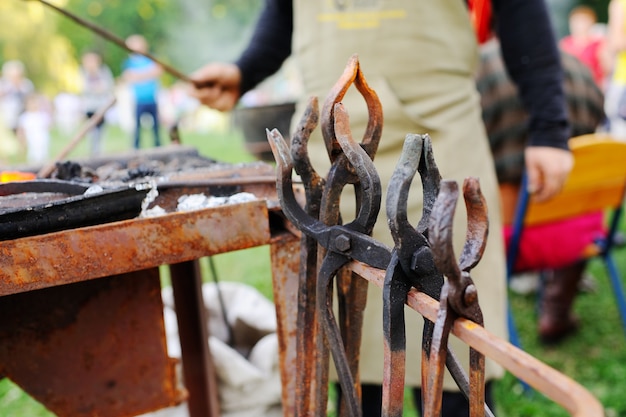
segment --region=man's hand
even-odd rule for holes
[[[525,155],[526,167],[528,178],[528,190],[534,200],[538,202],[545,201],[556,195],[562,188],[573,166],[573,157],[571,152],[556,148],[535,146],[530,146],[525,149]]]
[[[190,94],[204,104],[212,108],[222,111],[227,111],[232,110],[239,99],[240,95],[241,74],[239,69],[236,65],[228,63],[212,63],[206,65],[195,72],[190,77],[193,81],[192,88]]]

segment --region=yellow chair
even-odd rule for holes
[[[512,232],[507,254],[507,275],[509,280],[515,270],[521,240],[526,227],[545,224],[601,211],[611,213],[606,233],[599,239],[587,246],[580,255],[580,260],[599,257],[603,260],[614,291],[624,330],[626,333],[626,301],[620,279],[620,275],[612,256],[612,250],[615,246],[618,228],[623,208],[626,186],[626,142],[617,141],[606,135],[600,134],[592,134],[572,138],[569,143],[574,157],[574,166],[562,191],[552,199],[543,203],[537,203],[530,200],[524,180],[519,192],[516,210],[512,225]],[[511,343],[519,347],[519,341],[510,307],[508,317]]]

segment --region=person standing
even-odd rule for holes
[[[524,236],[530,235],[530,241],[522,239],[516,270],[522,271],[543,269],[545,280],[543,290],[539,292],[540,302],[538,325],[539,340],[544,344],[558,343],[578,329],[578,321],[571,310],[587,263],[579,260],[582,249],[604,233],[603,214],[598,212],[535,228],[525,229]],[[476,79],[477,87],[481,97],[482,116],[486,127],[490,145],[493,154],[502,201],[503,219],[507,244],[511,237],[511,226],[524,169],[524,149],[528,140],[528,117],[514,84],[507,75],[497,39],[492,39],[480,47],[481,64]],[[561,58],[564,71],[564,86],[572,137],[594,133],[604,120],[603,102],[604,97],[587,66],[574,56],[561,50]]]
[[[131,54],[124,64],[122,78],[130,85],[135,103],[135,125],[134,140],[133,144],[135,149],[140,149],[141,127],[141,119],[143,115],[148,115],[152,120],[152,129],[154,137],[154,145],[160,147],[158,106],[157,99],[158,92],[160,87],[159,80],[163,72],[161,66],[143,55],[148,52],[148,44],[146,40],[143,36],[135,34],[130,36],[126,40],[127,46],[136,53]]]
[[[498,187],[481,114],[474,78],[478,50],[466,3],[461,0],[370,0],[355,2],[296,0],[267,0],[249,46],[235,63],[210,63],[192,74],[193,80],[208,86],[194,90],[194,95],[204,104],[222,111],[231,110],[242,95],[277,70],[288,56],[293,54],[301,73],[306,94],[297,105],[296,115],[302,114],[309,96],[325,97],[341,74],[349,57],[356,53],[368,83],[381,99],[384,116],[383,132],[375,163],[385,190],[400,154],[407,133],[429,133],[432,139],[434,154],[443,177],[461,182],[468,176],[478,176],[490,210],[490,224],[497,229],[500,225]],[[569,133],[561,81],[562,75],[555,38],[543,0],[493,0],[498,32],[502,40],[509,71],[521,87],[522,96],[530,111],[530,144],[525,153],[534,199],[546,200],[559,191],[573,164],[567,145]],[[360,364],[364,416],[380,416],[383,358],[382,293],[376,286],[370,285],[365,311]],[[483,258],[473,273],[480,297],[486,328],[506,340],[506,281],[503,237],[497,232],[491,234]],[[421,316],[407,314],[407,382],[419,399],[421,381],[420,370]],[[368,112],[359,93],[350,88],[343,101],[349,113],[352,132],[363,132],[368,121]],[[467,402],[447,374],[444,384],[443,416],[467,416]],[[321,173],[329,164],[319,127],[309,141],[309,156],[314,167]],[[375,239],[393,244],[384,219],[379,218],[373,233]],[[414,192],[407,208],[414,222],[420,217],[423,203]],[[503,375],[503,370],[488,359],[485,378],[490,382]],[[450,340],[463,363],[468,363],[468,350],[465,344]],[[455,219],[454,230],[465,230],[465,221],[460,213]],[[354,212],[354,202],[342,197],[342,203],[352,204],[350,212]],[[464,240],[464,234],[455,234],[457,245]]]
[[[45,99],[41,95],[33,93],[26,97],[25,104],[25,110],[18,116],[17,129],[18,136],[25,145],[27,153],[27,162],[34,164],[41,164],[45,163],[48,157],[50,141],[50,132],[52,124],[52,120],[50,112],[46,110]]]
[[[16,133],[18,125],[18,118],[25,108],[26,97],[34,92],[34,84],[25,76],[25,68],[22,62],[17,60],[12,60],[4,63],[2,67],[2,76],[0,79],[0,107],[5,125],[15,133]]]
[[[114,79],[111,71],[108,66],[103,63],[100,55],[94,52],[87,52],[82,56],[81,61],[80,75],[82,82],[81,101],[83,112],[87,118],[91,118],[99,110],[108,103],[113,96],[114,92]],[[91,156],[98,156],[102,151],[102,137],[105,120],[103,117],[90,132],[90,152]]]
[[[597,22],[597,18],[596,14],[592,8],[583,5],[575,7],[569,14],[569,26],[570,34],[562,38],[559,43],[560,48],[564,51],[576,57],[589,68],[597,85],[603,90],[605,86],[605,73],[602,61],[602,56],[604,45],[604,37],[593,30]]]
[[[606,94],[605,101],[605,110],[609,123],[609,132],[617,139],[622,140],[626,140],[626,0],[610,0],[609,7],[607,45],[613,63],[612,68],[612,72]]]

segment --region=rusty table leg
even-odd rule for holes
[[[300,239],[289,232],[285,232],[273,237],[270,245],[273,282],[274,299],[276,307],[279,347],[279,356],[281,372],[283,416],[296,416],[296,380],[297,376],[296,361],[296,337],[298,309],[298,285],[300,250]]]
[[[183,372],[185,385],[189,393],[188,405],[190,417],[216,417],[220,415],[220,411],[214,365],[209,350],[206,311],[202,296],[202,280],[198,260],[169,265],[181,345]]]

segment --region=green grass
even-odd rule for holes
[[[613,295],[601,262],[591,262],[589,270],[595,276],[598,287],[596,292],[582,294],[577,298],[575,309],[581,320],[581,327],[578,333],[557,346],[545,347],[537,342],[536,331],[535,296],[510,295],[523,347],[529,353],[572,378],[589,390],[605,407],[607,417],[626,415],[626,352],[626,341]],[[247,250],[213,256],[219,279],[245,282],[257,288],[268,298],[272,297],[269,248],[265,246]],[[517,379],[508,374],[495,384],[496,415],[510,417],[556,417],[569,415],[564,409],[536,392],[523,393]],[[181,132],[183,143],[197,147],[202,155],[228,162],[254,161],[253,156],[247,153],[240,132],[231,130],[224,132],[202,133]],[[0,381],[0,416],[48,417],[52,415],[7,379]],[[129,150],[130,137],[116,128],[110,128],[105,139],[105,149],[106,153]],[[52,145],[53,155],[64,147],[67,140],[55,135]],[[620,249],[616,256],[621,271],[626,271],[626,249]],[[87,144],[81,144],[68,158],[87,155]],[[407,399],[405,416],[417,416],[411,402]],[[202,259],[201,264],[207,280],[211,279],[208,266],[208,259]]]
[[[592,261],[588,269],[596,279],[598,286],[594,293],[581,293],[576,299],[575,310],[581,321],[581,326],[578,333],[556,346],[544,347],[538,341],[536,335],[536,296],[523,296],[512,294],[511,300],[524,349],[532,355],[572,378],[589,390],[603,404],[607,416],[626,416],[626,397],[622,394],[626,389],[626,341],[611,287],[601,261]],[[496,395],[499,407],[506,416],[565,416],[570,415],[564,410],[535,392],[530,395],[522,392],[516,379],[509,375],[498,383]],[[626,271],[626,251],[620,248],[615,255],[621,271]]]
[[[16,385],[7,379],[3,379],[0,383],[0,415],[15,417],[46,417],[54,415],[44,407],[25,393]]]

